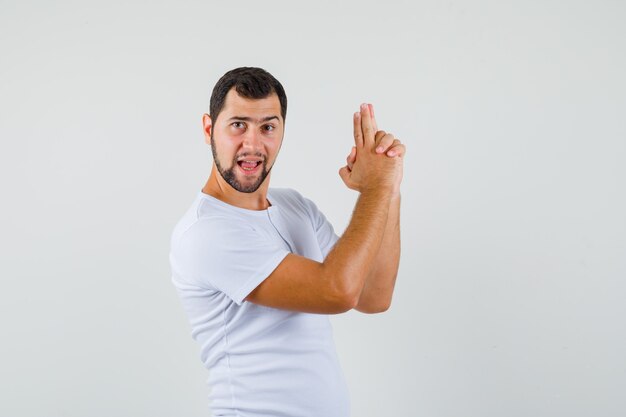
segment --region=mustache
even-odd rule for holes
[[[266,162],[267,158],[267,156],[259,152],[254,153],[248,152],[244,152],[246,153],[239,154],[234,157],[235,162],[243,158],[252,156],[261,158],[264,161],[262,162]]]

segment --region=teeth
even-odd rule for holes
[[[257,166],[258,168],[259,163],[257,163],[252,167],[245,167],[241,165],[241,168],[244,170],[251,171],[255,169]]]
[[[259,160],[238,160],[238,163],[242,169],[247,171],[251,171],[257,168],[263,161]],[[254,166],[250,167],[245,167],[244,164],[254,164]]]

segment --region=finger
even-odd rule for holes
[[[380,130],[376,132],[374,141],[376,146],[378,146],[379,142],[380,142],[387,132]]]
[[[347,185],[348,185],[350,178],[350,171],[349,171],[347,166],[343,166],[339,171],[339,175],[344,183]]]
[[[373,128],[372,122],[369,111],[369,107],[367,103],[363,103],[361,106],[361,127],[363,138],[363,145],[367,148],[373,150],[374,146],[374,142],[375,132]]]
[[[369,108],[373,125],[374,131],[378,131],[377,124],[375,117],[373,105],[371,104],[369,104]]]
[[[351,171],[353,167],[354,161],[350,159],[350,157],[349,155],[346,159],[346,165],[350,171]]]
[[[363,147],[363,135],[361,125],[361,113],[359,112],[355,112],[353,116],[354,133],[355,145],[358,147]]]
[[[350,170],[352,170],[353,165],[356,160],[356,147],[352,147],[351,151],[347,158],[346,159],[347,165]]]
[[[405,145],[401,144],[394,145],[386,152],[387,156],[391,157],[395,157],[397,156],[402,157],[406,154],[406,149]]]
[[[392,133],[386,133],[381,137],[379,141],[376,142],[376,152],[379,153],[383,153],[385,152],[393,145],[395,138]]]

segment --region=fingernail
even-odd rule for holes
[[[362,103],[361,105],[361,109],[364,110],[368,109],[367,108],[367,103]]]
[[[376,152],[379,153],[380,153],[384,150],[382,146],[380,146],[376,148]]]
[[[392,151],[388,152],[388,155],[391,156],[395,156],[396,154],[396,152],[395,151]]]

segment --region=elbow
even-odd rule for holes
[[[365,300],[360,298],[360,291],[343,291],[335,297],[335,305],[337,310],[336,313],[343,313],[353,309],[366,314],[379,314],[388,311],[391,306],[391,299],[375,300],[375,302]]]
[[[347,271],[337,272],[339,271],[328,268],[323,272],[323,280],[326,284],[326,288],[327,302],[333,306],[334,314],[344,313],[353,309],[358,305],[360,295],[363,287],[363,283],[355,282],[354,275]]]
[[[353,309],[357,307],[359,302],[359,297],[361,292],[361,288],[348,286],[334,286],[331,292],[332,296],[332,302],[335,307],[337,313],[344,313]]]
[[[336,313],[344,313],[356,308],[358,302],[359,301],[347,296],[340,299],[336,302],[336,306],[337,310]]]
[[[359,293],[353,290],[342,289],[336,291],[334,299],[338,314],[339,313],[344,313],[353,309],[358,305],[359,297]]]
[[[389,301],[379,305],[374,308],[370,314],[382,313],[388,311],[391,305],[391,300],[389,300]]]
[[[374,305],[363,305],[357,304],[354,308],[358,311],[367,314],[376,314],[386,312],[390,307],[391,303],[387,303]]]

